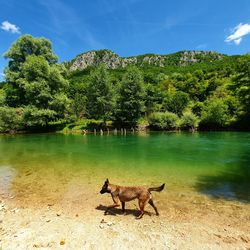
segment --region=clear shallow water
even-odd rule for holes
[[[21,197],[45,196],[49,193],[61,193],[65,184],[83,185],[96,187],[96,191],[101,186],[104,179],[108,177],[112,182],[124,185],[157,185],[165,182],[170,190],[177,193],[189,190],[196,193],[210,196],[247,202],[250,202],[250,133],[222,132],[210,133],[156,133],[137,135],[84,135],[66,135],[54,134],[32,135],[0,136],[0,195],[15,195]]]

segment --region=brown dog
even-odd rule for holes
[[[109,209],[112,208],[118,207],[120,206],[119,201],[119,199],[122,205],[122,210],[124,214],[125,212],[125,202],[127,202],[133,200],[137,198],[139,201],[139,205],[141,213],[138,218],[139,220],[144,214],[144,208],[147,203],[148,203],[153,207],[155,211],[157,216],[159,215],[158,211],[153,202],[151,194],[151,191],[155,191],[159,192],[163,190],[165,185],[166,184],[162,184],[160,187],[152,188],[148,188],[141,186],[136,187],[132,186],[131,187],[115,185],[114,184],[110,184],[108,179],[107,179],[104,184],[100,192],[102,194],[106,193],[110,193],[114,202],[114,204],[107,207],[107,208],[104,214],[106,215],[107,214]]]

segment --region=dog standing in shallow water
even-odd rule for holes
[[[110,181],[107,179],[104,184],[100,192],[102,194],[106,193],[110,193],[114,202],[114,204],[107,207],[106,212],[105,210],[105,215],[107,214],[109,209],[112,208],[118,207],[120,206],[119,201],[120,201],[122,205],[122,210],[124,214],[125,212],[125,202],[127,202],[133,200],[137,198],[139,201],[139,206],[141,213],[138,218],[139,220],[144,214],[144,208],[147,203],[148,203],[153,207],[155,211],[157,216],[159,215],[158,211],[153,202],[151,194],[151,191],[155,191],[159,192],[163,190],[165,185],[166,184],[162,184],[160,187],[152,188],[148,188],[141,186],[136,187],[132,186],[131,187],[115,185],[108,182]]]

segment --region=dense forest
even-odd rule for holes
[[[72,61],[59,64],[57,56],[53,53],[51,41],[44,38],[36,38],[29,35],[23,35],[14,42],[4,56],[7,60],[4,80],[0,85],[0,132],[39,131],[47,131],[62,130],[66,132],[75,132],[112,129],[116,128],[164,130],[250,130],[250,55],[229,56],[213,52],[179,52],[174,54],[162,56],[152,54],[128,58],[120,59],[112,52],[105,50],[91,52],[90,64],[84,64],[80,61],[86,54],[80,55]]]

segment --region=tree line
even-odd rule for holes
[[[250,112],[250,55],[230,57],[214,62],[196,63],[195,65],[179,67],[131,66],[122,69],[109,70],[103,64],[80,71],[70,72],[66,64],[57,64],[57,56],[53,53],[51,42],[44,38],[36,38],[29,35],[23,35],[13,43],[4,56],[9,61],[5,69],[5,79],[0,85],[0,131],[4,132],[38,130],[36,131],[47,130],[64,126],[68,128],[76,126],[87,129],[90,125],[104,128],[108,126],[130,128],[140,126],[149,127],[155,130],[198,129],[204,130],[231,129],[249,130]]]

